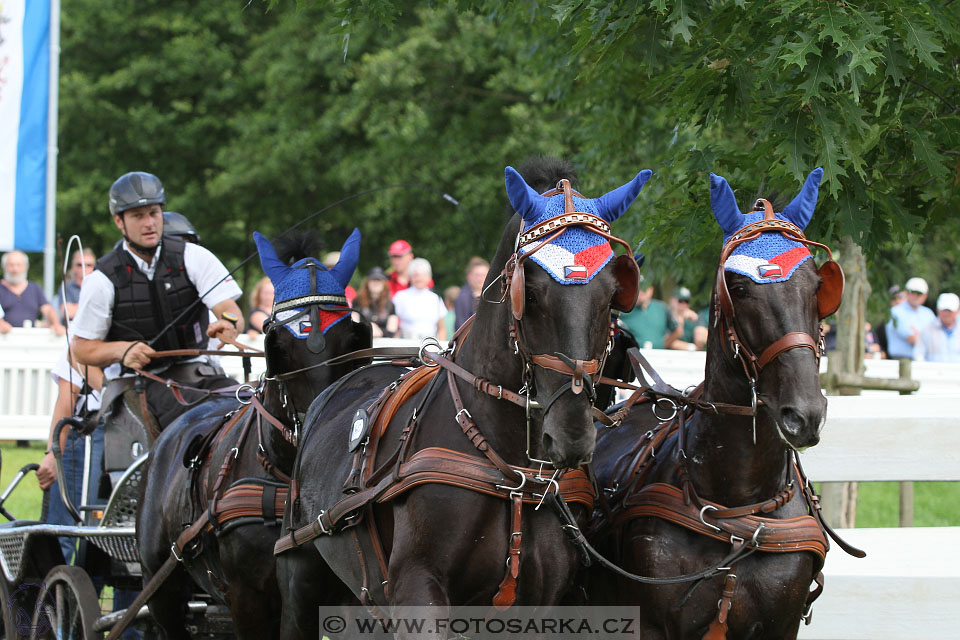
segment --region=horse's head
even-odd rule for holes
[[[274,285],[275,293],[271,316],[264,324],[267,379],[280,379],[284,392],[297,412],[303,413],[318,393],[343,374],[350,365],[310,367],[345,353],[371,346],[371,331],[369,323],[352,321],[344,292],[357,264],[361,237],[356,228],[343,245],[337,265],[327,269],[319,259],[292,254],[283,258],[298,259],[292,266],[279,256],[268,239],[255,231],[254,236],[263,269]],[[288,378],[283,375],[300,370],[297,374]]]
[[[830,249],[806,239],[803,231],[813,214],[823,169],[816,169],[808,177],[799,195],[780,213],[774,213],[769,201],[758,200],[754,211],[744,215],[738,210],[732,189],[722,177],[711,174],[711,203],[715,218],[724,231],[724,243],[713,295],[711,346],[736,373],[731,377],[727,371],[716,377],[724,378],[750,400],[756,397],[775,423],[780,437],[790,447],[801,450],[817,443],[827,406],[819,384],[819,363],[823,348],[818,322],[838,309],[843,287],[843,275],[838,264],[831,259],[817,270],[808,247],[812,245]]]
[[[638,174],[632,181],[596,199],[586,198],[573,190],[565,179],[554,189],[539,195],[515,170],[508,166],[505,173],[507,194],[520,219],[512,256],[505,263],[504,296],[509,305],[510,343],[522,360],[523,383],[541,410],[533,412],[533,426],[540,426],[541,447],[533,441],[527,454],[533,459],[545,455],[556,467],[575,467],[591,458],[595,442],[595,431],[590,407],[594,395],[593,378],[597,376],[611,339],[610,308],[629,310],[635,304],[638,272],[627,244],[610,235],[610,224],[628,208],[652,173],[648,170]],[[622,243],[627,247],[626,255],[615,256],[610,240]]]

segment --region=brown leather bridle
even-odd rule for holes
[[[625,247],[626,254],[615,256],[611,261],[618,287],[611,302],[611,308],[627,313],[635,306],[639,281],[639,269],[632,255],[631,247],[623,240],[610,234],[610,224],[593,214],[575,211],[573,196],[584,198],[581,194],[573,190],[568,180],[562,178],[554,189],[542,194],[543,198],[564,194],[564,213],[549,219],[526,231],[521,230],[518,234],[513,253],[506,263],[501,275],[501,304],[509,298],[511,307],[510,344],[515,354],[520,356],[524,364],[522,393],[527,395],[528,458],[537,462],[543,462],[530,457],[529,438],[529,417],[531,408],[541,408],[545,414],[555,400],[568,390],[576,395],[586,390],[592,400],[594,396],[592,376],[599,375],[605,360],[612,348],[615,325],[610,322],[606,347],[600,357],[587,360],[572,359],[561,353],[549,354],[532,354],[528,348],[523,325],[526,292],[523,262],[569,229],[575,227],[583,227]],[[571,376],[571,382],[558,388],[542,407],[530,401],[533,365]],[[537,241],[542,242],[531,251],[524,253],[519,249]]]
[[[817,270],[822,282],[817,292],[818,314],[820,320],[834,313],[840,305],[844,286],[843,268],[834,260],[829,246],[807,239],[800,228],[789,222],[775,218],[771,203],[764,199],[757,199],[755,211],[764,210],[764,218],[757,222],[746,225],[731,235],[723,247],[717,268],[715,292],[715,324],[723,333],[721,343],[727,356],[741,362],[745,374],[753,389],[754,411],[756,406],[756,382],[763,368],[785,352],[797,348],[808,348],[815,354],[818,365],[824,351],[822,324],[819,339],[815,339],[806,332],[789,332],[769,346],[758,357],[741,337],[735,309],[726,282],[724,264],[732,252],[742,243],[755,239],[761,234],[767,232],[778,232],[789,240],[824,249],[828,255],[828,260]]]

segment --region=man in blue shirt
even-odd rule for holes
[[[927,307],[923,306],[928,294],[928,286],[925,280],[919,277],[913,277],[908,280],[905,286],[907,293],[907,299],[891,309],[891,320],[886,324],[888,346],[887,350],[889,359],[912,359],[914,348],[923,330],[937,319],[933,311]]]
[[[938,362],[960,362],[960,334],[957,330],[957,317],[960,310],[960,297],[953,293],[941,293],[937,301],[937,319],[926,327],[922,332],[914,348],[914,359]]]

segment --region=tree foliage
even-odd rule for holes
[[[536,38],[555,43],[554,52],[568,65],[553,75],[566,112],[577,119],[581,145],[601,141],[589,154],[590,171],[614,176],[624,164],[650,163],[657,173],[655,209],[632,219],[631,232],[646,239],[653,262],[691,281],[704,273],[704,261],[683,259],[709,239],[709,253],[715,254],[715,234],[703,228],[707,205],[707,172],[721,173],[737,188],[741,209],[749,207],[756,195],[792,197],[809,171],[821,165],[825,172],[817,214],[809,235],[830,241],[849,234],[873,257],[873,280],[882,287],[903,281],[908,269],[930,270],[930,265],[911,263],[903,249],[936,235],[956,241],[957,180],[960,175],[960,77],[960,6],[950,3],[883,2],[858,4],[831,0],[791,0],[774,3],[731,1],[575,2],[571,0],[533,8],[506,5],[497,16],[516,30],[524,23],[539,25]],[[942,282],[943,289],[960,287],[955,275]]]
[[[172,208],[189,215],[214,250],[234,265],[250,248],[252,229],[275,233],[347,195],[388,184],[421,185],[378,190],[320,214],[315,221],[334,250],[354,225],[365,233],[361,267],[383,264],[386,244],[403,236],[434,263],[438,284],[458,284],[469,255],[491,253],[503,221],[502,168],[538,153],[572,156],[581,171],[581,188],[596,195],[651,167],[656,175],[615,230],[651,256],[645,269],[663,282],[684,281],[705,301],[720,236],[709,212],[708,173],[723,174],[737,191],[741,210],[762,194],[782,204],[795,194],[807,173],[818,165],[826,170],[818,209],[809,236],[830,242],[849,234],[867,251],[875,292],[915,274],[928,276],[935,291],[960,289],[955,263],[960,162],[960,2],[797,0],[768,3],[741,0],[537,1],[460,0],[427,5],[401,0],[208,1],[203,3],[115,0],[87,3],[64,0],[61,94],[60,231],[92,233],[103,250],[117,237],[106,214],[106,191],[113,178],[130,169],[152,170],[164,179]],[[459,200],[459,208],[439,196],[438,190]]]

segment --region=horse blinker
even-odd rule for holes
[[[613,258],[613,264],[614,274],[617,281],[617,289],[614,295],[611,305],[613,309],[626,313],[631,311],[636,303],[639,286],[639,267],[631,255],[624,254]]]
[[[835,260],[828,260],[819,267],[818,273],[822,281],[817,293],[818,312],[820,320],[832,314],[840,307],[843,293],[845,280],[841,266]]]

